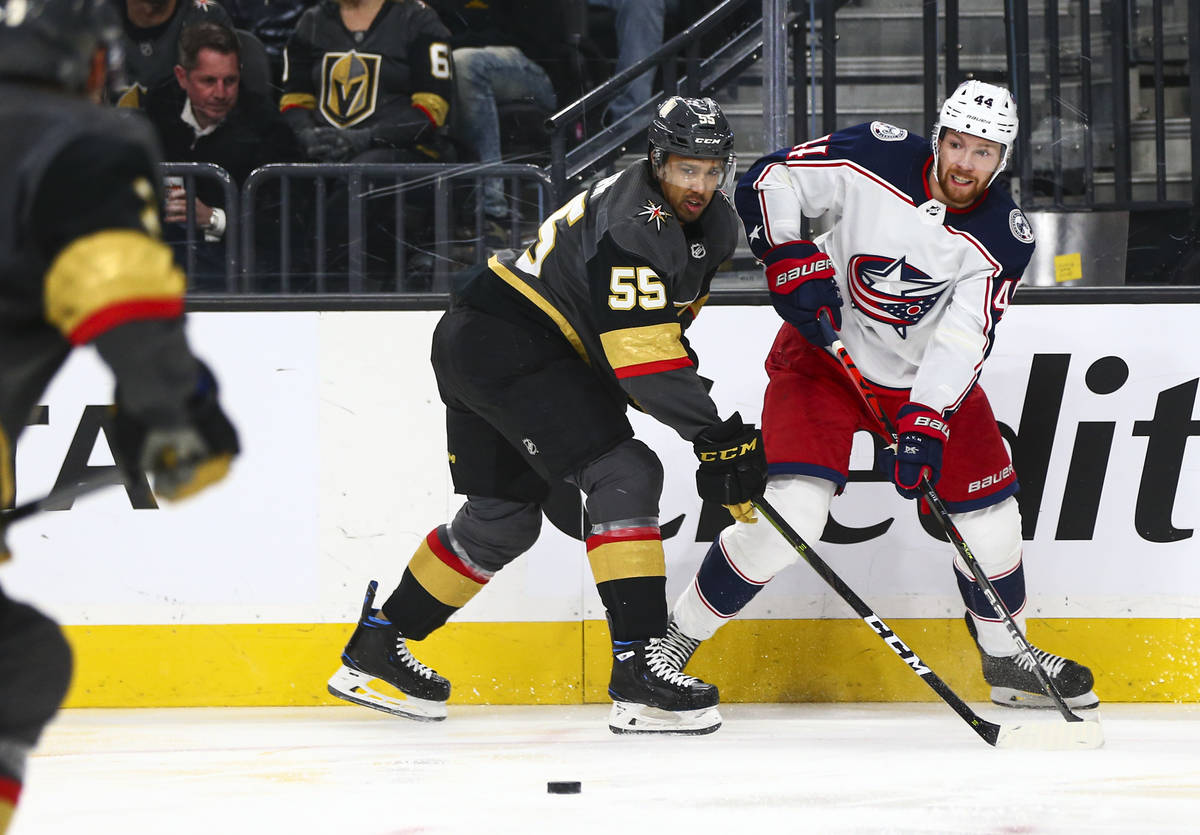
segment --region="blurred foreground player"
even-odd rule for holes
[[[833,497],[846,486],[853,434],[860,430],[882,433],[838,361],[830,355],[817,316],[828,313],[846,347],[899,431],[898,453],[885,448],[880,465],[904,498],[920,499],[922,477],[935,484],[955,524],[1023,631],[1026,599],[1016,475],[978,376],[993,346],[995,330],[1032,255],[1035,239],[1027,220],[1005,190],[990,187],[1011,156],[1018,131],[1016,105],[1006,88],[967,80],[944,102],[931,141],[881,122],[858,125],[760,158],[739,182],[735,201],[754,253],[763,262],[774,307],[785,321],[765,362],[770,380],[764,399],[763,428],[770,473],[767,497],[807,543],[820,540]],[[666,646],[681,671],[699,642],[743,609],[773,576],[799,556],[770,526],[738,523],[722,532],[676,604]],[[954,561],[967,627],[980,650],[983,674],[995,703],[1015,707],[1054,706],[958,554]],[[1035,653],[1072,708],[1097,706],[1090,669],[1074,661],[1036,648]],[[815,241],[801,240],[802,218],[828,214],[835,218],[831,229]]]
[[[610,622],[614,662],[608,691],[614,702],[608,724],[615,733],[708,733],[720,726],[717,688],[669,669],[659,646],[666,631],[665,564],[658,517],[664,470],[655,452],[634,437],[625,409],[630,402],[695,444],[698,494],[743,515],[766,481],[760,434],[736,413],[722,421],[697,372],[696,359],[683,333],[708,297],[711,279],[736,246],[737,218],[721,187],[734,169],[733,132],[714,100],[673,98],[663,102],[650,126],[648,157],[593,185],[547,218],[529,250],[500,252],[474,273],[434,331],[432,361],[446,413],[450,467],[456,491],[469,497],[451,523],[434,528],[411,558],[399,585],[379,610],[372,609],[375,583],[369,585],[362,616],[328,688],[340,698],[414,719],[444,719],[451,683],[412,656],[406,641],[424,639],[471,599],[493,576],[536,542],[550,485],[564,480],[584,492],[590,527],[585,540],[593,576]]]
[[[110,45],[119,35],[119,23],[105,0],[0,0],[0,184],[0,503],[7,508],[14,501],[14,454],[16,442],[39,398],[75,345],[92,344],[118,380],[113,428],[118,461],[128,473],[152,473],[156,494],[167,499],[183,498],[224,477],[238,448],[236,433],[217,403],[215,378],[190,352],[182,325],[184,277],[173,264],[170,250],[159,241],[154,144],[142,120],[96,104],[105,80]],[[0,834],[6,829],[20,794],[25,759],[61,703],[71,677],[71,653],[58,625],[37,610],[0,593]],[[0,561],[9,556],[0,538]]]

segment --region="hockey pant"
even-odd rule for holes
[[[701,641],[712,636],[721,625],[738,614],[778,572],[801,558],[768,522],[761,521],[751,524],[738,522],[722,531],[708,551],[692,583],[685,588],[673,607],[672,617],[684,633]],[[963,537],[1023,632],[1026,596],[1021,553],[1020,519],[1016,500],[1010,496],[993,506],[951,516]],[[832,482],[811,476],[790,475],[771,478],[764,496],[807,543],[816,547],[825,526],[835,487]],[[986,601],[961,557],[955,554],[954,565],[961,595],[978,628],[980,646],[991,655],[1010,655],[1017,651],[1003,624]]]

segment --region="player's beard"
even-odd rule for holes
[[[939,186],[951,205],[955,208],[965,208],[978,200],[987,187],[987,179],[974,175],[957,175],[973,181],[969,184],[961,184],[954,181],[951,169],[948,164],[943,163],[938,166],[946,165],[944,170],[939,170],[937,174]]]

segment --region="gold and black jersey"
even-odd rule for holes
[[[124,72],[127,86],[118,92],[117,105],[124,107],[140,107],[141,94],[174,79],[174,66],[179,62],[178,45],[180,33],[185,26],[208,21],[232,28],[233,24],[225,9],[214,0],[177,0],[176,10],[167,21],[155,27],[144,29],[135,26],[129,21],[124,2],[114,3],[122,15],[123,29],[121,40],[124,52]]]
[[[169,327],[181,327],[185,279],[174,263],[170,249],[159,240],[159,194],[156,184],[156,145],[148,124],[138,115],[35,88],[0,83],[0,158],[6,162],[0,168],[0,446],[0,499],[12,500],[11,456],[17,438],[47,384],[74,346],[97,340],[125,323],[165,320]],[[144,346],[129,345],[128,351],[144,350]]]
[[[501,252],[490,261],[491,273],[477,280],[486,284],[497,278],[539,312],[618,393],[689,440],[719,419],[697,371],[696,359],[683,334],[706,301],[714,274],[735,248],[739,220],[725,195],[718,192],[698,221],[682,226],[674,217],[645,160],[640,162],[580,193],[544,221],[535,243],[523,252]],[[486,288],[468,288],[466,296],[486,297]]]
[[[320,121],[339,128],[366,127],[403,120],[417,107],[438,127],[443,125],[450,109],[452,74],[448,32],[434,11],[418,0],[387,0],[366,32],[350,32],[343,22],[336,2],[326,0],[303,13],[285,52],[284,91],[279,108],[285,111],[297,107],[312,110]]]

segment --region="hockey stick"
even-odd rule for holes
[[[922,476],[920,487],[923,496],[946,535],[970,570],[982,592],[995,613],[1000,617],[1022,656],[1032,665],[1032,670],[1048,696],[1067,722],[1084,722],[1083,718],[1073,713],[1033,652],[1032,647],[1019,628],[991,582],[956,527],[947,508],[928,479]],[[842,342],[837,336],[828,315],[822,310],[818,319],[822,332],[842,367],[855,385],[868,409],[895,445],[898,439],[895,426],[881,406],[870,384],[859,370]]]
[[[34,515],[66,501],[70,501],[105,487],[123,484],[124,480],[117,470],[103,470],[87,476],[74,483],[53,489],[47,494],[39,498],[0,512],[0,531],[7,529],[11,524]]]
[[[815,571],[902,660],[988,744],[998,748],[1057,750],[1101,747],[1103,740],[1098,723],[1088,722],[1081,726],[1044,722],[1032,722],[1028,724],[996,724],[980,717],[929,667],[882,620],[813,550],[765,498],[754,499],[754,505],[762,515]]]

